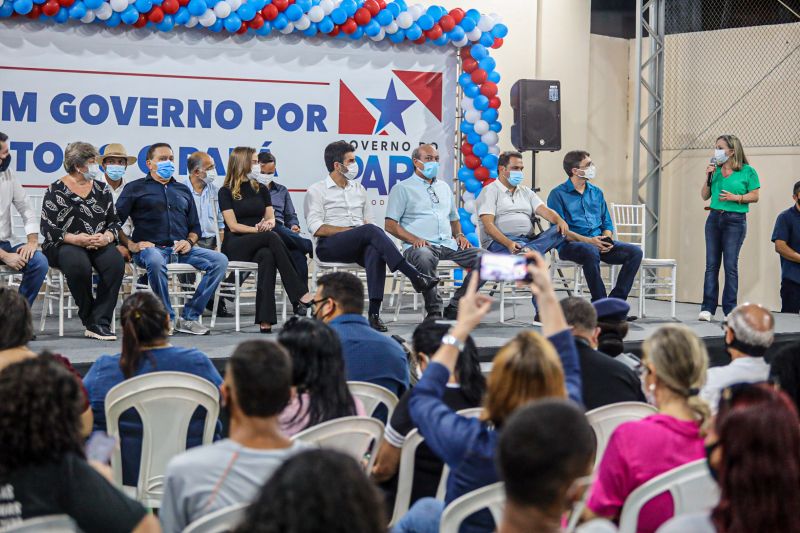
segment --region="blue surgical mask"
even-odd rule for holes
[[[509,173],[508,180],[509,184],[515,187],[519,186],[523,180],[523,171],[510,171]]]
[[[126,167],[122,165],[107,165],[105,168],[105,172],[108,177],[114,181],[118,181],[123,178],[126,170]]]
[[[433,179],[437,177],[439,166],[439,162],[435,161],[431,161],[425,162],[423,164],[422,174],[428,179]]]
[[[166,161],[161,161],[157,163],[157,168],[156,172],[160,177],[164,179],[168,179],[172,177],[174,173],[175,169],[174,163],[168,160]]]
[[[714,157],[717,164],[720,165],[724,164],[729,158],[724,149],[715,149]]]

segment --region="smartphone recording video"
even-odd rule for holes
[[[530,277],[526,267],[529,262],[524,256],[501,254],[484,253],[481,257],[479,274],[481,280],[488,281],[530,281]]]

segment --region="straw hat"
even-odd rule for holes
[[[96,159],[97,163],[103,165],[105,159],[111,157],[116,157],[125,158],[128,166],[137,162],[136,157],[128,155],[123,145],[116,143],[111,143],[102,148],[99,155]]]

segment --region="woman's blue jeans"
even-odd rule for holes
[[[725,315],[729,314],[737,305],[738,287],[738,257],[747,231],[746,213],[711,210],[705,225],[706,259],[703,299],[701,310],[710,312],[713,316],[718,305],[719,297],[719,272],[720,266],[724,266],[724,287],[722,297],[722,307]]]

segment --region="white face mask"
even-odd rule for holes
[[[588,180],[592,180],[595,179],[596,175],[596,168],[593,164],[591,166],[584,170],[583,171],[584,173],[582,177]]]
[[[212,168],[205,171],[205,176],[203,180],[207,185],[213,184],[217,176],[216,169]]]
[[[255,179],[261,184],[267,186],[269,186],[273,180],[274,174],[275,173],[271,173],[269,174],[258,174]]]
[[[260,165],[258,164],[254,164],[251,166],[251,170],[248,176],[250,179],[259,180],[261,175]]]
[[[714,158],[717,164],[720,165],[724,164],[729,158],[724,149],[715,149]]]
[[[82,173],[84,178],[88,180],[95,179],[100,173],[99,165],[95,163],[96,164],[91,164],[87,166],[87,171]]]
[[[347,171],[342,174],[349,180],[353,180],[356,179],[358,172],[358,166],[355,161],[346,167]]]

